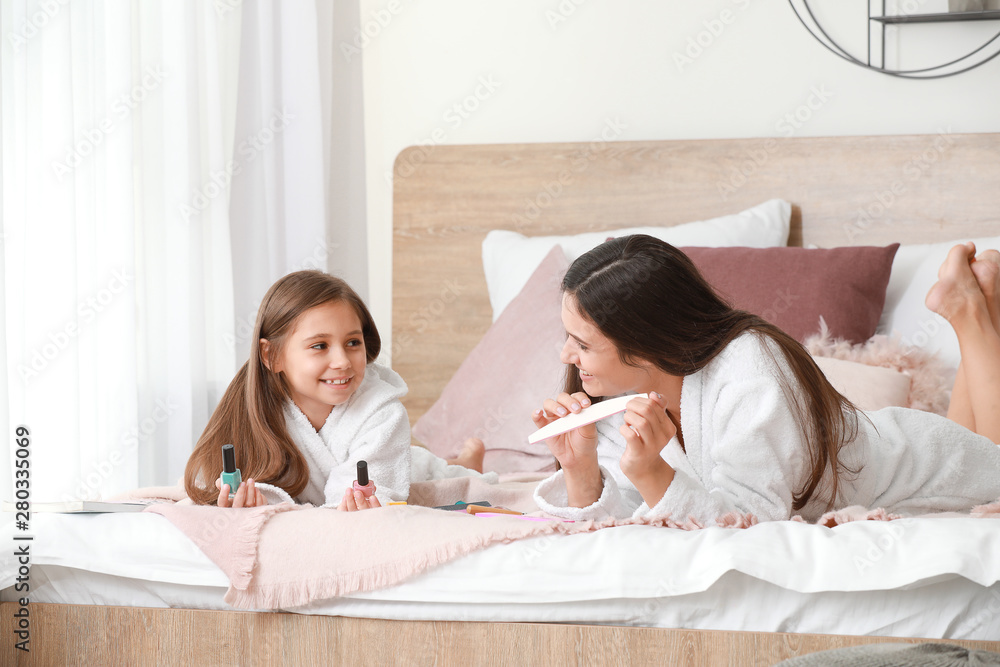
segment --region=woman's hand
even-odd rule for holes
[[[581,465],[586,465],[592,460],[596,463],[596,452],[597,438],[595,424],[589,424],[546,440],[547,445],[564,470],[573,469]],[[578,413],[583,409],[591,405],[590,397],[585,392],[578,392],[571,395],[564,392],[555,399],[546,399],[541,410],[536,410],[532,416],[535,427],[541,428],[554,421],[571,413]]]
[[[220,491],[217,503],[218,507],[232,507],[237,508],[262,506],[267,505],[267,501],[260,490],[255,487],[255,481],[251,478],[240,485],[231,501],[229,497],[230,489],[228,484],[223,484],[220,476],[216,481],[216,485]]]
[[[638,397],[629,401],[624,417],[625,424],[619,429],[626,441],[626,450],[620,460],[621,470],[636,487],[649,507],[653,507],[663,496],[673,479],[674,469],[662,459],[661,452],[678,431],[667,413],[664,398],[655,392],[650,392],[649,398]]]
[[[597,432],[595,424],[588,424],[563,434],[547,439],[546,443],[564,471],[570,507],[588,507],[599,499],[603,489],[603,484],[597,460]],[[531,418],[538,429],[554,421],[571,413],[578,413],[592,404],[590,398],[585,392],[578,392],[571,395],[564,392],[555,399],[546,399],[541,410],[536,410]]]
[[[343,498],[337,509],[340,511],[356,511],[381,507],[380,502],[374,494],[374,489],[371,495],[366,498],[363,493],[352,488],[347,488]]]

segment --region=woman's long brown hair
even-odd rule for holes
[[[280,358],[288,336],[293,332],[300,315],[309,309],[329,302],[344,301],[352,305],[361,322],[367,362],[372,362],[379,354],[381,343],[374,321],[362,300],[344,280],[314,270],[291,273],[278,280],[268,291],[258,309],[249,359],[236,374],[212,415],[187,464],[185,472],[185,488],[188,496],[197,504],[214,504],[219,493],[214,483],[222,473],[221,445],[233,443],[237,465],[244,478],[279,486],[295,498],[308,484],[309,471],[304,457],[287,433],[282,406],[290,395],[284,376],[269,369],[261,349],[261,338],[269,341],[271,359]]]
[[[838,457],[840,448],[858,433],[858,411],[852,403],[833,388],[803,346],[779,328],[751,313],[734,309],[719,296],[684,253],[659,239],[645,235],[632,235],[609,240],[574,261],[561,283],[564,293],[572,296],[581,315],[590,320],[616,347],[621,361],[631,366],[644,359],[670,375],[681,377],[700,371],[730,343],[744,332],[753,332],[776,343],[795,376],[797,387],[782,378],[784,392],[796,414],[811,457],[811,476],[793,498],[793,509],[800,510],[818,489],[828,469],[836,472],[831,476],[829,503],[834,503],[842,468]],[[565,392],[584,391],[576,366],[567,365]]]

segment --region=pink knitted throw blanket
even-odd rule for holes
[[[190,538],[231,580],[224,600],[235,607],[251,609],[278,609],[304,605],[314,601],[392,586],[436,566],[494,544],[544,535],[589,532],[612,526],[641,525],[690,530],[706,527],[693,521],[676,522],[669,518],[567,522],[542,516],[533,503],[532,492],[537,482],[506,482],[492,486],[470,477],[412,484],[410,504],[352,513],[326,508],[287,504],[237,510],[180,503],[155,503],[145,510],[162,514]],[[467,513],[436,510],[432,506],[453,504],[457,501],[480,501],[532,513],[531,519],[508,516],[478,517]],[[856,520],[889,520],[897,518],[880,510],[848,508],[824,515],[817,523],[829,526]],[[730,528],[746,528],[758,523],[752,515],[731,514],[717,519],[715,525]]]

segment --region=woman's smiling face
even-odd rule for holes
[[[628,392],[644,392],[651,379],[649,371],[644,365],[636,367],[623,364],[615,346],[593,323],[578,311],[575,297],[566,293],[563,297],[561,316],[568,337],[559,356],[563,363],[575,365],[579,370],[584,391],[591,396],[614,396]]]

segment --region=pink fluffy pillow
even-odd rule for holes
[[[876,335],[861,344],[852,344],[847,341],[833,338],[829,330],[823,325],[819,333],[806,339],[803,344],[812,356],[847,361],[899,372],[909,378],[909,390],[902,400],[888,398],[889,392],[898,395],[899,386],[889,379],[876,380],[864,390],[882,394],[889,405],[896,405],[933,412],[942,415],[947,414],[954,372],[948,369],[940,356],[925,349],[904,344],[898,336]],[[833,385],[846,396],[861,407],[866,406],[858,403],[859,394],[856,390],[863,384],[873,382],[872,378],[865,378],[862,373],[846,372],[841,369],[830,370],[817,360]]]

